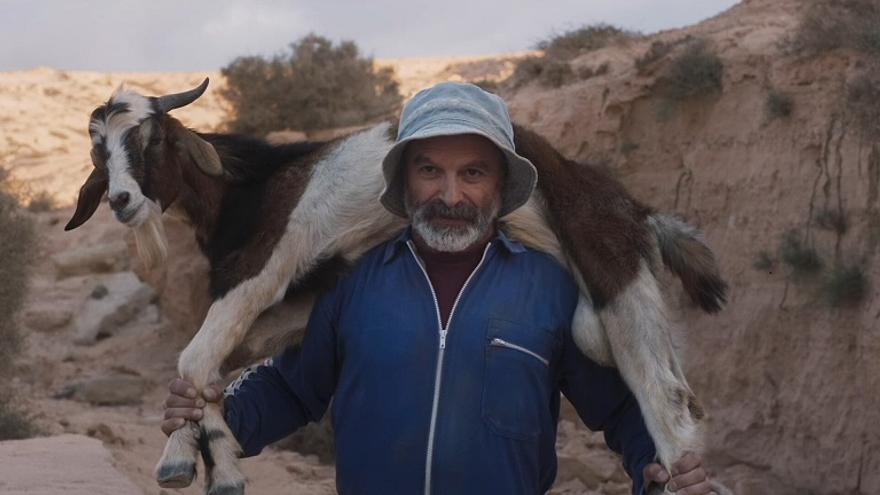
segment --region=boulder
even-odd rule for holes
[[[92,344],[101,336],[110,336],[122,325],[129,321],[143,309],[149,305],[154,296],[154,292],[148,285],[144,283],[132,272],[123,272],[101,278],[92,288],[90,297],[86,301],[80,313],[76,315],[74,322],[74,342],[78,344]]]
[[[122,405],[133,405],[141,403],[144,394],[148,386],[146,380],[139,376],[125,373],[111,372],[111,374],[90,379],[70,385],[56,397],[63,398],[68,398],[97,405],[117,406]]]
[[[126,242],[122,240],[105,243],[83,246],[56,254],[51,258],[56,269],[57,278],[64,278],[72,276],[99,273],[115,272],[127,269],[129,265],[128,251]]]

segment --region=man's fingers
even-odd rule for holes
[[[197,421],[202,418],[202,410],[195,408],[166,408],[164,414],[164,418],[167,420],[176,418],[180,418],[190,420]]]
[[[701,465],[701,459],[697,454],[690,452],[684,454],[681,458],[672,465],[672,475],[675,476],[681,473],[685,473],[695,469]]]
[[[166,436],[170,436],[172,432],[184,426],[185,422],[184,418],[172,418],[164,420],[161,424],[161,429]]]
[[[712,489],[711,485],[707,480],[698,484],[689,486],[675,491],[676,495],[707,495],[712,493]]]
[[[198,399],[192,399],[171,394],[167,397],[164,404],[164,408],[201,408],[205,406],[205,400],[200,398]]]
[[[169,385],[169,389],[171,392],[173,394],[194,399],[197,397],[197,392],[194,386],[190,383],[180,378],[175,378]]]
[[[651,463],[646,466],[644,470],[643,474],[646,480],[661,483],[665,483],[669,478],[668,473],[663,466],[657,463]]]
[[[217,402],[222,397],[223,389],[222,385],[218,384],[211,384],[206,387],[202,392],[204,399],[210,402]]]

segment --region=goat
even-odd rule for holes
[[[272,146],[261,140],[234,135],[200,133],[187,129],[167,112],[195,101],[207,88],[208,80],[184,93],[149,98],[121,88],[90,115],[93,170],[81,188],[74,214],[64,230],[76,228],[92,216],[105,192],[117,219],[134,229],[139,254],[149,266],[160,266],[168,252],[160,215],[171,207],[191,222],[198,244],[209,260],[212,303],[203,324],[179,357],[178,372],[200,389],[220,378],[221,365],[235,350],[243,361],[272,353],[303,328],[316,289],[372,247],[392,237],[405,223],[381,207],[378,198],[384,186],[380,163],[396,137],[395,125],[387,122],[336,140]],[[582,293],[571,325],[574,339],[581,351],[599,364],[616,366],[636,397],[661,461],[667,468],[686,451],[699,451],[702,412],[682,372],[671,341],[671,330],[656,275],[660,261],[681,279],[687,293],[704,311],[719,311],[726,291],[712,253],[694,228],[635,201],[618,182],[596,168],[567,160],[539,135],[515,125],[516,151],[537,166],[540,185],[527,204],[501,219],[501,229],[531,247],[549,253],[571,271]],[[240,449],[216,405],[207,405],[202,419],[172,433],[155,473],[161,487],[185,487],[193,481],[199,448],[206,460],[208,494],[243,493],[245,481],[236,464]],[[282,300],[291,308],[282,326],[260,324],[259,315],[272,315]]]

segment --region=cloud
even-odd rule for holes
[[[286,49],[287,45],[312,31],[335,40],[348,39],[356,41],[364,53],[383,58],[397,57],[484,54],[526,49],[551,34],[597,22],[606,22],[632,29],[651,31],[694,23],[736,3],[732,0],[590,0],[558,0],[540,3],[529,0],[449,0],[431,3],[394,0],[281,1],[215,0],[153,0],[148,2],[129,0],[50,1],[0,0],[4,14],[0,20],[0,30],[3,34],[0,56],[0,70],[12,70],[44,65],[65,69],[120,70],[199,70],[220,68],[239,55],[271,55]]]

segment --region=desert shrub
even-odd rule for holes
[[[649,67],[670,53],[676,44],[662,41],[654,41],[649,48],[647,52],[640,57],[636,59],[634,63],[638,73],[642,74],[646,72]]]
[[[513,87],[518,87],[529,82],[537,80],[543,86],[547,87],[558,88],[575,80],[577,76],[568,62],[544,56],[533,56],[524,58],[518,62],[510,79],[513,83]]]
[[[848,227],[848,224],[846,216],[844,212],[835,209],[827,208],[821,208],[815,213],[814,218],[818,227],[827,230],[833,231],[841,234],[845,233]]]
[[[685,50],[672,61],[659,81],[659,89],[662,97],[672,100],[683,100],[688,98],[706,95],[720,91],[722,87],[723,64],[720,58],[710,50],[707,43],[702,40],[696,40],[691,42]]]
[[[8,192],[5,172],[0,168],[0,386],[6,383],[14,360],[21,348],[22,336],[17,325],[16,316],[23,305],[26,295],[28,278],[35,245],[35,230],[30,218],[24,215],[16,197]],[[34,435],[36,431],[28,417],[18,409],[12,406],[7,390],[0,390],[0,440],[26,438]]]
[[[603,23],[599,23],[568,31],[537,43],[536,48],[542,50],[547,57],[565,60],[569,60],[582,54],[600,49],[621,41],[639,36],[639,34]]]
[[[239,57],[221,70],[228,83],[222,94],[232,105],[234,116],[229,124],[232,131],[264,134],[273,130],[290,129],[308,130],[364,124],[393,112],[402,100],[391,68],[375,69],[371,58],[361,56],[355,42],[343,41],[336,45],[324,37],[310,34],[290,45],[290,52],[267,58],[257,56]]]
[[[836,49],[850,49],[873,56],[880,56],[880,4],[875,0],[823,0],[813,2],[805,12],[797,29],[788,44],[789,51],[802,56],[814,56]]]
[[[774,89],[769,92],[765,104],[765,111],[769,119],[782,118],[786,118],[791,115],[793,108],[793,99],[787,94]]]
[[[30,438],[39,434],[39,431],[29,416],[19,408],[13,406],[8,398],[0,398],[0,441]]]
[[[500,86],[498,82],[493,80],[485,79],[480,79],[482,80],[472,81],[473,84],[488,92],[497,94],[500,90]]]
[[[832,307],[851,306],[857,305],[864,300],[868,291],[868,281],[862,267],[857,265],[848,266],[843,264],[838,264],[823,277],[821,288],[821,292],[825,301]]]
[[[771,271],[775,264],[775,261],[770,254],[766,251],[762,250],[757,255],[755,260],[752,265],[754,269],[761,271]]]
[[[780,256],[781,260],[792,268],[794,275],[799,276],[814,274],[821,270],[823,263],[816,250],[811,246],[805,245],[802,241],[797,231],[793,230],[788,232],[784,235],[780,249]]]
[[[866,136],[872,139],[880,139],[880,68],[874,67],[856,76],[848,83],[846,93],[846,105],[848,113]]]
[[[4,174],[0,172],[0,373],[7,370],[13,358],[20,348],[21,338],[15,317],[23,305],[27,289],[28,276],[35,245],[35,232],[31,219],[23,214],[16,198],[4,188]]]
[[[55,202],[53,197],[48,193],[44,191],[41,191],[32,197],[28,202],[27,209],[32,212],[45,212],[52,211],[55,207]]]

